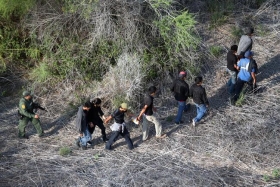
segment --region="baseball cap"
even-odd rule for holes
[[[30,96],[31,94],[31,92],[29,91],[24,91],[22,95],[24,96],[22,97]]]
[[[247,58],[251,56],[254,56],[254,53],[251,51],[246,51],[244,56],[246,57],[244,58]]]
[[[185,71],[181,71],[179,74],[179,77],[183,78],[181,77],[186,77],[186,75],[187,75]]]
[[[127,103],[122,103],[121,106],[121,108],[125,109],[129,108],[128,107]]]

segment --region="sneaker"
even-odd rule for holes
[[[80,142],[80,138],[79,138],[77,139],[76,140],[76,145],[77,147],[81,147]]]
[[[166,137],[168,135],[164,134],[160,135],[162,136],[156,136],[157,139],[161,139]]]
[[[82,150],[87,150],[87,146],[82,146]]]
[[[92,145],[92,141],[90,141],[86,142],[90,145]]]
[[[185,122],[181,121],[179,122],[175,122],[175,124],[180,125],[178,124],[183,124]]]
[[[192,119],[192,124],[194,128],[196,125],[196,123],[194,119]]]
[[[90,145],[90,148],[94,149],[94,145],[92,141],[89,141],[86,143]]]

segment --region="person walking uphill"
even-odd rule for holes
[[[19,104],[19,111],[18,111],[21,116],[19,122],[18,131],[19,129],[18,134],[19,138],[24,138],[28,139],[28,137],[25,133],[25,128],[29,121],[31,121],[34,126],[35,127],[39,137],[42,137],[44,134],[43,130],[42,130],[39,118],[39,115],[34,113],[34,109],[35,109],[32,97],[30,92],[28,91],[24,91],[23,94],[23,98],[20,99]]]
[[[189,103],[187,106],[186,104],[187,98],[188,100],[189,92],[189,85],[185,82],[186,76],[186,72],[182,71],[179,74],[179,78],[175,80],[171,88],[171,91],[175,93],[174,94],[175,98],[178,103],[178,110],[177,115],[175,121],[176,124],[180,124],[184,122],[181,120],[183,112],[183,111],[187,111],[189,107]]]
[[[195,84],[192,85],[190,89],[190,97],[192,97],[197,109],[197,115],[193,120],[193,126],[196,126],[196,123],[200,121],[206,112],[207,111],[207,107],[209,107],[209,104],[205,90],[206,89],[202,87],[202,81],[203,81],[201,76],[199,76],[195,78]]]
[[[239,42],[238,46],[237,55],[239,55],[240,58],[244,58],[244,55],[246,51],[251,51],[252,49],[253,42],[252,37],[254,33],[254,28],[249,27],[248,29],[247,27],[247,30],[246,35],[242,35]]]
[[[227,54],[227,68],[230,75],[230,78],[227,84],[229,88],[229,92],[232,96],[234,94],[234,90],[237,79],[238,68],[237,65],[238,58],[237,58],[236,54],[238,47],[237,45],[233,45],[232,44],[231,49]]]
[[[150,122],[154,123],[156,132],[156,138],[162,138],[166,137],[166,134],[162,134],[162,126],[155,116],[153,116],[153,110],[155,110],[154,106],[153,105],[153,100],[157,90],[155,86],[151,86],[148,90],[149,93],[145,96],[144,101],[144,106],[139,115],[137,118],[137,121],[140,121],[142,114],[143,116],[143,123],[142,125],[143,137],[142,136],[143,141],[148,140],[149,128],[148,124],[150,120]]]
[[[104,123],[107,124],[113,117],[115,121],[110,127],[113,133],[112,134],[110,137],[109,141],[106,144],[105,149],[110,150],[112,150],[111,146],[117,139],[120,134],[123,138],[124,137],[129,149],[132,150],[134,147],[128,131],[125,125],[124,116],[125,118],[125,113],[127,113],[127,111],[128,107],[126,103],[122,103],[120,107],[116,110],[108,117],[105,119]]]
[[[249,91],[253,91],[256,86],[256,76],[257,66],[254,66],[252,65],[253,61],[252,57],[254,52],[248,51],[244,54],[245,58],[241,59],[238,64],[238,69],[240,69],[239,73],[238,74],[238,78],[237,80],[235,94],[233,98],[232,104],[235,105],[235,103],[239,97],[245,83],[247,83],[248,87],[249,87]]]
[[[96,126],[98,126],[101,130],[102,138],[103,142],[107,142],[109,140],[106,137],[106,133],[105,131],[106,129],[104,125],[103,124],[103,120],[99,117],[101,117],[105,120],[104,114],[100,107],[101,103],[101,99],[99,98],[95,98],[91,103],[91,109],[90,107],[88,118],[90,123],[92,123],[92,128],[90,125],[89,127],[89,131],[92,135],[94,131]]]
[[[82,149],[85,150],[87,149],[87,142],[91,140],[91,135],[89,131],[89,124],[90,126],[88,119],[88,113],[91,107],[91,103],[90,102],[86,102],[85,104],[79,107],[76,120],[76,127],[79,133],[80,134],[78,139],[76,142],[76,143],[78,147],[82,146]]]

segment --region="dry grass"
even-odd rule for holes
[[[254,95],[247,95],[241,108],[228,105],[228,97],[225,84],[228,78],[221,67],[225,65],[225,54],[218,59],[213,59],[205,68],[205,83],[211,107],[208,114],[196,128],[191,127],[189,122],[179,126],[170,121],[175,114],[177,109],[171,94],[166,88],[168,84],[161,83],[161,96],[155,100],[164,131],[169,135],[165,140],[155,140],[153,131],[151,131],[151,138],[145,142],[141,142],[141,129],[130,123],[128,127],[134,143],[139,146],[132,151],[128,150],[122,138],[113,145],[114,151],[105,151],[100,139],[101,134],[98,127],[94,133],[95,148],[84,151],[77,149],[74,144],[74,139],[77,135],[74,123],[76,108],[66,105],[68,101],[75,100],[75,96],[71,94],[73,86],[78,86],[80,82],[61,82],[56,92],[44,91],[44,98],[40,93],[36,94],[41,103],[47,107],[48,112],[40,112],[43,126],[47,136],[40,139],[36,137],[34,127],[29,124],[26,131],[31,136],[29,140],[21,140],[17,138],[17,124],[16,115],[18,98],[12,95],[0,98],[1,104],[0,122],[1,126],[0,135],[0,186],[119,186],[207,186],[211,187],[224,186],[234,187],[253,186],[280,186],[279,178],[264,182],[263,175],[271,175],[271,171],[280,167],[280,135],[280,94],[279,49],[279,24],[270,23],[269,28],[269,34],[255,39],[254,48],[261,73],[256,77],[259,82],[260,92]],[[231,45],[230,41],[220,30],[210,31],[217,37],[216,42],[223,43],[227,48]],[[59,150],[63,147],[71,147],[72,153],[68,156],[59,156]],[[184,121],[191,119],[196,113],[193,105],[191,111],[184,114]],[[13,74],[7,78],[13,82],[18,81],[19,74]],[[265,10],[260,9],[257,15],[261,23],[261,18],[266,14]],[[205,41],[205,46],[212,45],[209,41]],[[104,108],[105,112],[110,111]],[[106,132],[110,134],[110,129]]]

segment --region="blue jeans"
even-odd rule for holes
[[[87,128],[83,133],[83,137],[80,138],[80,142],[82,146],[86,146],[88,141],[90,141],[92,138],[91,134]]]
[[[186,106],[186,101],[178,101],[178,110],[177,115],[175,121],[176,123],[180,123],[182,116],[183,111],[187,111],[189,108],[190,104],[187,104]]]
[[[206,105],[204,104],[197,104],[195,103],[197,110],[197,115],[194,119],[195,122],[199,122],[202,118],[206,112],[207,110]]]
[[[229,88],[229,92],[230,94],[234,94],[235,90],[235,86],[237,79],[237,73],[234,71],[228,70],[228,71],[230,75],[230,77],[228,81],[227,85]]]

